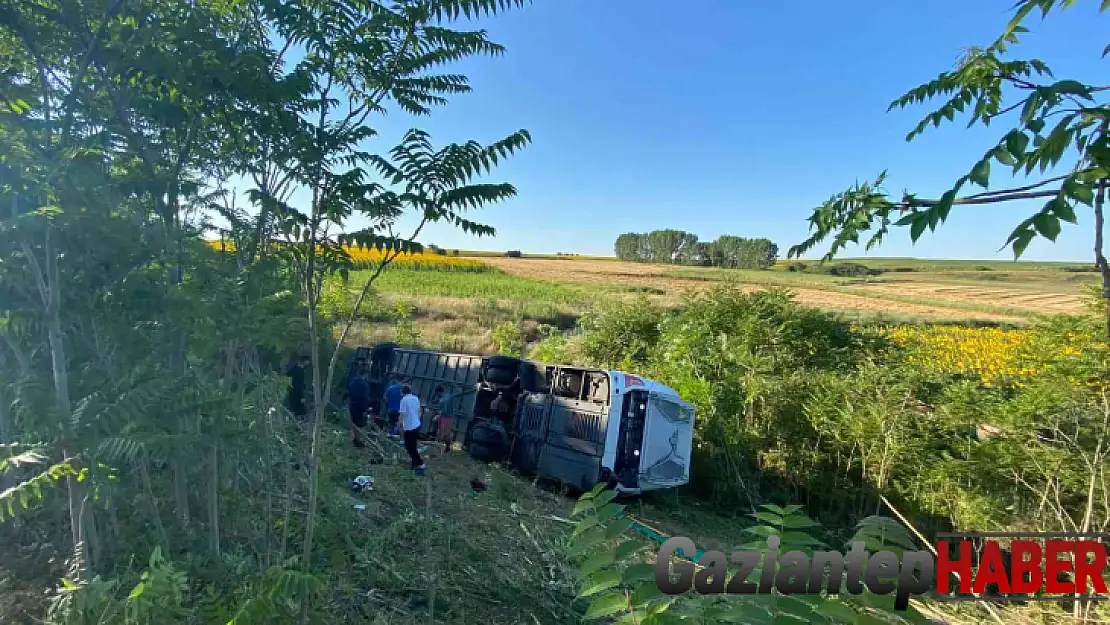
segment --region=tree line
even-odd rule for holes
[[[695,234],[678,230],[666,229],[643,233],[623,233],[615,241],[615,254],[621,260],[636,262],[706,266],[748,269],[767,269],[778,259],[778,246],[767,238],[748,238],[725,234],[712,241],[699,241]]]

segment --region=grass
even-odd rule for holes
[[[321,477],[322,498],[331,524],[322,531],[341,535],[320,544],[346,545],[344,553],[330,554],[340,585],[356,580],[359,587],[347,589],[352,601],[347,614],[373,624],[412,625],[434,622],[561,625],[581,622],[588,600],[575,600],[577,571],[569,566],[562,552],[574,526],[567,522],[575,501],[565,490],[526,478],[499,465],[477,462],[462,452],[446,453],[442,445],[428,444],[426,476],[413,475],[402,446],[374,433],[368,437],[368,450],[353,449],[340,414],[323,436],[324,456],[330,458]],[[631,502],[627,512],[665,533],[695,537],[701,547],[732,550],[740,528],[752,522],[711,513],[701,505],[669,492]],[[348,488],[350,479],[368,473],[375,481],[372,491],[357,495]],[[641,542],[646,549],[654,551],[659,547],[636,532],[627,531],[624,538]],[[488,490],[476,494],[470,486],[471,477],[488,477]],[[368,464],[368,455],[380,463]]]
[[[925,259],[894,257],[875,257],[871,258],[837,258],[831,263],[855,263],[878,269],[895,270],[900,268],[918,271],[953,270],[974,271],[979,270],[1038,271],[1067,271],[1071,269],[1087,269],[1093,266],[1093,262],[1022,261],[978,260],[934,259]],[[814,259],[803,259],[799,261],[808,264],[816,264],[821,261]],[[780,261],[775,267],[784,269],[788,261]]]
[[[389,268],[379,277],[374,286],[378,291],[404,295],[467,298],[492,298],[502,300],[542,301],[560,304],[585,304],[590,298],[584,289],[548,282],[515,277],[495,270],[480,273],[413,271],[397,268]],[[371,274],[367,271],[352,272],[351,284],[360,287]]]

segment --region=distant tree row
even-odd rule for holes
[[[752,269],[767,269],[778,259],[778,246],[766,238],[747,238],[724,234],[712,242],[699,241],[697,236],[687,232],[667,229],[643,233],[626,233],[619,236],[615,244],[615,252],[618,258],[626,261]]]

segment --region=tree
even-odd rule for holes
[[[311,567],[317,477],[319,432],[338,355],[329,321],[316,314],[322,279],[351,267],[344,245],[375,246],[389,251],[357,299],[361,303],[373,281],[416,236],[394,232],[397,218],[405,212],[486,235],[493,230],[466,218],[466,211],[515,195],[513,186],[480,181],[498,162],[531,141],[523,130],[488,146],[473,142],[436,149],[425,132],[413,129],[387,156],[371,154],[365,147],[374,134],[366,119],[392,105],[422,116],[470,86],[464,77],[436,69],[465,56],[503,51],[483,33],[449,29],[451,21],[524,5],[524,0],[401,0],[397,2],[311,2],[290,6],[267,2],[75,0],[0,4],[0,373],[0,441],[18,460],[0,462],[0,522],[20,513],[55,480],[66,487],[66,512],[0,526],[0,544],[22,545],[30,538],[59,549],[50,573],[66,579],[65,601],[130,567],[130,558],[148,547],[218,577],[224,564],[220,536],[260,528],[253,566],[241,569],[244,596],[223,598],[271,613],[260,621],[286,620],[267,599],[277,586],[291,591],[290,602],[308,607],[312,574],[300,574],[295,591],[287,583],[288,544],[303,537],[301,566]],[[316,409],[310,438],[281,406],[283,381],[272,354],[312,343]],[[235,173],[251,179],[255,212],[246,211],[221,183]],[[225,218],[223,254],[199,238],[216,212]],[[310,206],[290,207],[291,190],[300,186],[313,194]],[[351,215],[369,217],[367,230],[342,232]],[[247,502],[226,495],[238,487],[266,493]],[[304,525],[295,521],[306,489],[311,495]],[[120,521],[118,511],[134,503],[135,522]],[[109,481],[108,465],[126,469],[118,481]],[[291,68],[284,58],[291,49],[304,54]],[[283,508],[271,492],[275,483],[286,496]],[[300,466],[312,467],[312,483],[302,481]],[[342,345],[358,305],[338,338]],[[13,466],[17,485],[7,487]]]
[[[524,4],[524,0],[408,0],[389,6],[355,0],[308,3],[295,10],[265,3],[262,9],[267,25],[289,43],[307,51],[290,73],[298,78],[289,88],[284,106],[262,122],[273,128],[282,128],[292,138],[276,142],[283,156],[266,167],[251,169],[256,181],[279,181],[275,186],[260,185],[249,192],[254,204],[277,219],[276,229],[285,242],[280,251],[297,270],[307,307],[314,410],[309,460],[309,499],[301,565],[310,570],[316,512],[320,433],[330,401],[338,355],[367,293],[381,272],[401,253],[422,249],[414,241],[427,223],[444,221],[476,235],[493,235],[493,229],[463,217],[467,210],[512,197],[516,190],[509,184],[478,184],[475,180],[531,140],[523,130],[486,147],[474,142],[434,149],[427,133],[413,128],[387,157],[367,153],[361,146],[376,134],[367,121],[391,102],[412,115],[426,115],[453,95],[470,91],[466,76],[437,73],[439,66],[471,55],[499,53],[503,50],[483,33],[451,30],[444,25],[460,15],[486,15]],[[320,350],[321,334],[317,311],[325,277],[353,267],[345,247],[352,245],[387,251],[357,297],[325,367]],[[303,213],[286,202],[285,190],[299,185],[311,192],[311,203]],[[421,221],[407,237],[395,232],[396,221],[407,211],[419,215]],[[345,225],[354,214],[368,219],[371,225],[359,232],[343,232]],[[290,110],[300,113],[295,119],[285,112]]]
[[[625,233],[618,236],[614,246],[616,256],[621,260],[637,262],[644,260],[642,252],[643,240],[643,235],[635,233]]]
[[[1065,223],[1077,224],[1076,209],[1083,207],[1092,211],[1094,236],[1094,262],[1101,276],[1103,301],[1110,304],[1110,267],[1103,250],[1105,200],[1110,173],[1110,102],[1101,97],[1110,86],[1086,84],[1073,79],[1056,79],[1048,65],[1039,59],[1019,60],[1009,58],[1010,49],[1029,30],[1023,25],[1033,11],[1039,9],[1043,17],[1076,4],[1073,0],[1021,0],[1001,36],[986,48],[970,48],[955,68],[906,93],[889,105],[891,110],[925,102],[939,95],[946,98],[941,107],[926,115],[906,137],[911,142],[931,125],[936,127],[966,111],[971,115],[968,125],[1003,126],[999,138],[949,190],[936,199],[926,199],[909,192],[894,200],[883,187],[886,171],[872,182],[858,183],[815,209],[810,219],[812,236],[789,250],[788,257],[797,257],[830,238],[832,243],[824,258],[828,260],[862,235],[870,233],[866,250],[879,244],[891,227],[909,227],[911,239],[916,242],[926,229],[933,231],[947,219],[953,207],[1044,200],[1042,208],[1017,225],[1003,244],[1011,246],[1016,261],[1036,236],[1055,241]],[[1035,182],[989,191],[993,163],[1013,175],[1039,173]],[[985,191],[960,195],[968,185],[980,186]],[[1106,307],[1106,333],[1110,339],[1110,306]],[[1098,11],[1104,13],[1110,4],[1101,2]],[[1045,177],[1063,168],[1063,173]]]

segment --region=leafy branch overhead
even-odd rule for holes
[[[825,258],[830,259],[849,244],[858,244],[862,235],[868,235],[866,249],[870,250],[881,242],[891,226],[909,227],[911,239],[916,242],[926,229],[932,231],[945,222],[954,206],[993,204],[1024,200],[1044,200],[1043,207],[1016,226],[1005,241],[1018,259],[1036,236],[1056,241],[1064,223],[1077,224],[1076,210],[1080,206],[1095,208],[1110,176],[1110,141],[1106,133],[1110,118],[1110,107],[1098,96],[1110,86],[1093,86],[1074,80],[1057,80],[1048,65],[1039,59],[1008,60],[1009,47],[1029,31],[1022,23],[1037,8],[1046,16],[1054,7],[1064,8],[1076,3],[1072,0],[1023,0],[1000,38],[987,47],[969,49],[954,68],[892,102],[890,110],[904,108],[944,97],[943,105],[927,115],[907,136],[907,141],[964,113],[970,117],[967,127],[1005,124],[1009,126],[954,185],[937,199],[926,199],[906,191],[896,200],[883,187],[886,171],[871,182],[858,183],[816,208],[809,220],[811,236],[789,250],[788,257],[796,257],[831,239]],[[1016,176],[1041,176],[1030,184],[990,191],[991,176],[1001,171]],[[1063,164],[1067,172],[1044,178]],[[985,191],[967,195],[969,184]],[[1099,11],[1104,13],[1110,3],[1100,2]],[[1096,228],[1101,229],[1101,217],[1096,214]],[[1007,97],[1017,98],[1007,106]]]

